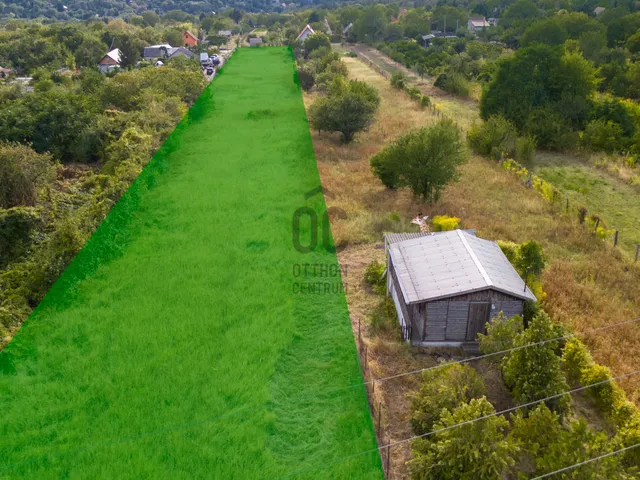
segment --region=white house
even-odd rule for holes
[[[98,63],[98,67],[102,73],[106,73],[110,72],[115,69],[120,67],[122,56],[122,52],[117,48],[108,52]]]
[[[490,28],[490,23],[483,17],[479,17],[477,18],[471,18],[468,22],[467,26],[468,30],[475,33],[481,31],[485,28]]]
[[[315,33],[313,29],[311,28],[309,24],[308,23],[300,33],[296,39],[296,41],[300,41],[303,42],[309,36]]]

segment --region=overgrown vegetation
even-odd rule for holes
[[[120,72],[113,76],[105,76],[89,66],[63,75],[55,71],[57,55],[47,56],[45,48],[42,52],[44,60],[33,76],[33,91],[22,87],[10,78],[0,85],[0,220],[0,307],[5,313],[1,319],[0,334],[3,344],[39,302],[71,260],[132,182],[203,90],[206,84],[197,61],[171,60],[161,68],[145,68]],[[35,29],[31,42],[48,42],[53,50],[65,50],[70,35],[75,38],[76,54],[80,54],[85,35],[100,35],[100,30],[73,26],[54,25]],[[3,52],[25,61],[21,47],[26,31],[18,29],[9,31],[9,49]],[[131,31],[121,20],[105,26],[104,34],[116,36]],[[31,59],[20,68],[30,69]],[[96,45],[96,51],[102,51],[103,45]],[[34,65],[41,61],[39,57],[33,59]],[[96,60],[88,56],[85,62]]]

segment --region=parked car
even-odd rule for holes
[[[222,62],[217,54],[213,54],[210,58],[211,63],[215,66],[219,65]]]
[[[206,74],[209,76],[213,75],[214,71],[214,68],[212,67],[208,67],[206,70]]]

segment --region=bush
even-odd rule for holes
[[[534,137],[535,137],[539,146],[553,150],[562,150],[572,148],[575,144],[575,134],[565,120],[552,107],[534,109],[528,119],[524,130]]]
[[[472,125],[468,134],[469,144],[474,152],[485,157],[492,158],[496,160],[500,159],[503,155],[512,156],[515,150],[517,131],[514,125],[500,116],[492,116],[486,122]]]
[[[380,299],[379,303],[373,311],[370,317],[370,323],[371,327],[375,333],[392,333],[397,329],[398,321],[394,300],[389,296],[383,295]]]
[[[530,164],[533,160],[535,155],[536,149],[536,142],[534,138],[530,136],[526,135],[517,138],[515,144],[515,155],[517,160],[522,163],[526,164]]]
[[[323,48],[331,49],[331,43],[330,39],[327,35],[322,32],[316,32],[304,39],[304,49],[307,56],[309,56],[313,51],[317,49]]]
[[[463,74],[452,72],[453,73],[440,74],[433,85],[447,92],[460,97],[469,97],[471,85],[468,79]]]
[[[374,289],[377,293],[384,294],[385,289],[386,285],[386,281],[383,275],[386,268],[385,264],[380,263],[374,260],[366,267],[364,275],[364,279],[365,283]]]
[[[515,400],[519,403],[526,403],[567,391],[568,387],[561,369],[560,359],[556,352],[558,345],[557,340],[546,343],[513,351],[504,358],[502,365],[503,376],[506,384],[512,391]],[[533,320],[528,328],[516,337],[514,341],[514,348],[549,340],[558,336],[558,331],[547,314],[541,311]],[[564,415],[568,412],[570,404],[570,398],[565,395],[553,399],[546,402],[549,407],[560,415]]]
[[[435,422],[439,420],[443,409],[452,410],[462,404],[481,397],[486,394],[486,387],[483,380],[469,364],[452,364],[448,366],[423,372],[423,382],[419,391],[411,398],[410,419],[413,432],[417,435],[421,435],[432,430]]]
[[[412,478],[418,480],[428,479],[449,480],[490,480],[504,478],[506,472],[514,466],[519,447],[506,436],[506,431],[509,424],[503,415],[491,416],[496,413],[494,407],[486,398],[482,397],[460,405],[451,411],[443,410],[440,420],[434,425],[434,429],[442,431],[429,438],[416,440],[412,445],[413,457],[408,463]],[[473,421],[484,417],[489,417],[481,421]]]
[[[318,131],[341,132],[345,143],[351,142],[357,132],[364,130],[371,124],[379,104],[379,97],[377,91],[366,83],[355,80],[348,81],[338,75],[328,87],[328,96],[319,99],[309,108],[309,120],[312,127]]]
[[[441,191],[449,182],[456,180],[458,176],[457,167],[466,161],[466,154],[463,143],[458,130],[450,120],[443,120],[433,126],[412,132],[398,139],[372,157],[370,162],[373,173],[388,187],[393,188],[405,186],[409,187],[413,193],[429,201],[437,201]]]
[[[304,69],[298,69],[297,73],[299,82],[302,89],[307,92],[314,86],[315,82],[314,76],[311,73]]]
[[[16,207],[11,209],[5,210],[0,209],[0,267],[3,267],[9,263],[16,260],[25,253],[32,242],[32,237],[35,230],[41,226],[40,218],[35,209],[28,207]]]
[[[455,230],[458,226],[460,222],[460,219],[456,217],[451,217],[443,215],[444,216],[435,216],[432,220],[433,226],[435,231],[446,231]]]
[[[602,382],[606,382],[586,390],[587,394],[591,397],[602,412],[615,422],[618,427],[624,427],[640,420],[640,414],[635,406],[627,400],[625,393],[617,383],[610,380],[613,378],[609,369],[596,363],[585,345],[579,340],[574,338],[567,342],[562,352],[562,364],[570,381],[586,386]]]
[[[403,72],[397,71],[392,74],[390,81],[391,84],[394,88],[401,89],[401,90],[405,88],[407,82],[407,78],[405,74]]]
[[[28,146],[0,143],[0,208],[9,208],[17,206],[31,206],[35,205],[40,189],[44,186],[53,182],[56,172],[56,168],[52,161],[51,156],[47,154],[38,154]]]
[[[587,124],[582,137],[584,145],[589,148],[596,151],[602,151],[610,153],[624,149],[624,144],[621,140],[623,135],[623,131],[620,125],[609,120],[599,119]]]
[[[426,95],[422,95],[419,101],[422,108],[423,106],[423,108],[431,106],[431,102],[432,104],[430,97]]]
[[[416,87],[411,87],[406,89],[407,94],[409,95],[412,100],[419,100],[421,96],[421,94],[420,90]]]
[[[513,348],[514,343],[516,338],[524,331],[523,318],[517,315],[507,319],[501,311],[497,317],[488,322],[486,326],[487,330],[487,334],[478,334],[478,339],[480,351],[484,354],[489,354],[498,352]]]

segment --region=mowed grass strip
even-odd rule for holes
[[[272,478],[310,467],[300,478],[383,478],[377,451],[333,464],[338,459],[377,447],[363,387],[335,390],[362,382],[336,257],[322,246],[323,195],[305,195],[321,186],[300,91],[294,80],[294,65],[290,52],[282,47],[239,50],[167,141],[9,345],[0,354],[0,478],[182,478],[253,479]],[[292,247],[292,216],[302,206],[316,213],[319,227],[317,247],[307,254]],[[300,235],[303,246],[311,243],[310,211],[302,217]],[[323,286],[315,293],[297,293],[319,283]]]

